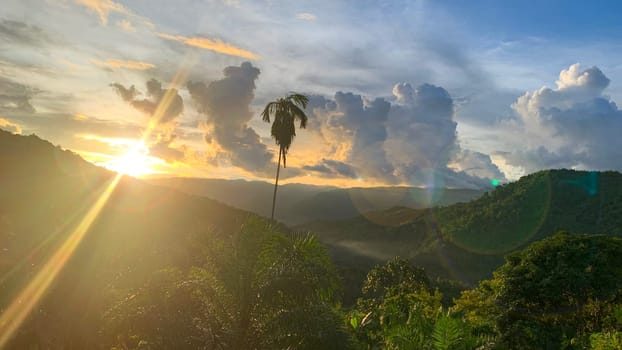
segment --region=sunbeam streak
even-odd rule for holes
[[[190,71],[190,69],[198,59],[196,53],[188,52],[170,83],[170,88],[166,92],[164,96],[160,101],[148,123],[147,127],[143,132],[142,139],[142,143],[145,144],[156,129],[157,129],[174,98],[176,93],[171,88],[174,87],[179,87],[186,81]]]
[[[73,253],[95,220],[110,197],[123,175],[118,173],[94,203],[83,218],[73,230],[69,236],[61,246],[52,256],[30,282],[17,296],[5,310],[0,317],[0,349],[4,348],[8,342],[32,310],[38,303],[47,289],[62,269]]]

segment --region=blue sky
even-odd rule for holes
[[[558,0],[536,1],[519,1],[515,0],[501,1],[488,0],[482,1],[457,1],[440,1],[436,3],[448,10],[457,17],[462,17],[472,29],[480,33],[494,31],[498,37],[505,37],[510,40],[527,36],[545,37],[551,39],[566,41],[613,39],[619,36],[622,25],[619,20],[619,15],[622,11],[622,4],[617,1],[568,1]]]
[[[477,187],[499,177],[503,182],[543,168],[622,169],[621,145],[614,133],[622,128],[621,113],[616,103],[622,100],[621,4],[611,1],[275,1],[213,0],[207,1],[114,0],[7,1],[0,16],[0,128],[38,135],[75,151],[94,163],[114,168],[130,150],[155,171],[176,175],[270,179],[275,165],[275,146],[258,114],[265,102],[295,90],[311,96],[309,130],[300,131],[291,152],[285,181],[360,186],[388,184]],[[165,118],[154,122],[154,113],[169,95]]]

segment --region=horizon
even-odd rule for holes
[[[299,130],[288,155],[288,168],[281,170],[282,183],[341,187],[374,187],[471,188],[512,181],[541,169],[562,168],[581,170],[622,170],[622,140],[616,135],[622,128],[622,112],[616,103],[622,100],[622,66],[616,61],[622,48],[618,41],[620,4],[610,1],[590,5],[592,11],[583,11],[582,3],[552,1],[535,7],[516,1],[502,4],[485,0],[466,4],[455,1],[299,3],[228,1],[170,3],[149,1],[76,0],[53,3],[8,1],[0,23],[0,128],[20,134],[35,134],[76,153],[91,163],[138,177],[164,176],[233,179],[272,182],[278,150],[259,114],[266,103],[293,91],[309,95],[309,127]]]

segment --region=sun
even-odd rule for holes
[[[153,167],[159,163],[159,159],[148,155],[148,150],[143,146],[141,147],[134,147],[124,154],[109,161],[105,165],[106,168],[117,172],[135,177],[140,177],[145,175],[157,173],[156,169]]]

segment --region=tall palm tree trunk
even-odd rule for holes
[[[281,156],[283,152],[283,149],[284,148],[280,147],[277,167],[275,184],[273,196],[272,209],[271,216],[271,220],[274,221],[275,205],[276,201],[276,197],[278,185],[280,170]]]

